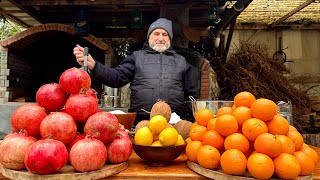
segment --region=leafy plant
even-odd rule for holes
[[[0,40],[2,40],[12,36],[20,32],[25,30],[26,29],[14,23],[9,20],[8,20],[3,16],[1,16],[0,19]]]

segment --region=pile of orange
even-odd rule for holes
[[[194,115],[196,122],[191,125],[189,137],[187,140],[186,153],[188,160],[197,163],[204,168],[213,169],[221,168],[224,173],[232,175],[244,175],[246,169],[254,178],[261,179],[267,179],[273,176],[285,179],[292,179],[298,176],[311,175],[319,158],[315,150],[304,143],[302,135],[294,127],[290,125],[286,119],[278,114],[277,105],[271,100],[264,98],[257,99],[254,95],[249,92],[240,92],[234,98],[234,103],[233,107],[222,107],[216,112],[216,116],[211,110],[206,108],[198,110]]]

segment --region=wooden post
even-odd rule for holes
[[[304,139],[304,143],[306,143],[306,144],[318,147],[320,147],[320,134],[302,134],[302,135]]]

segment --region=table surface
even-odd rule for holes
[[[166,166],[150,166],[142,160],[133,152],[129,160],[129,164],[127,168],[121,172],[112,176],[103,179],[209,179],[205,177],[194,172],[188,168],[186,162],[187,158],[185,154],[183,154],[170,164]],[[320,162],[319,160],[313,173],[313,178],[320,180]],[[320,147],[314,147],[310,146],[315,149],[320,157]],[[0,174],[0,180],[7,179]]]

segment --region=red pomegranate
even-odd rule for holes
[[[69,69],[68,69],[62,73],[59,79],[59,83],[62,89],[66,92],[70,94],[74,94],[79,93],[81,89],[83,89],[88,90],[91,85],[91,79],[89,75],[84,71],[80,69],[76,68],[71,68]]]
[[[65,112],[72,116],[76,122],[86,122],[88,118],[92,115],[97,112],[98,108],[98,104],[96,99],[91,95],[87,94],[73,94],[71,95],[70,95],[65,105]]]
[[[90,88],[85,92],[88,94],[92,95],[94,97],[98,100],[97,95],[97,91],[95,89],[91,88]]]
[[[27,130],[28,135],[35,137],[39,136],[39,130],[40,124],[45,117],[47,116],[46,112],[44,108],[36,104],[26,104],[16,109],[11,118],[11,124],[13,131]]]
[[[65,144],[69,144],[76,135],[77,129],[76,123],[75,122],[73,118],[69,114],[62,112],[53,112],[44,118],[40,125],[40,134],[42,138],[50,138],[54,139],[59,140]]]
[[[114,140],[107,145],[107,151],[108,161],[111,163],[120,163],[124,162],[128,160],[132,153],[132,143],[129,138],[120,134],[118,134]]]
[[[88,137],[85,138],[81,140],[80,140],[73,145],[70,151],[69,158],[70,158],[70,162],[74,169],[81,172],[85,172],[97,170],[101,168],[105,163],[107,160],[107,151],[105,145],[99,140],[94,138]]]
[[[68,152],[70,153],[70,151],[73,145],[80,140],[85,138],[85,135],[80,133],[77,133],[77,134],[73,139],[71,142],[71,143],[68,144],[67,147]]]
[[[25,132],[11,133],[4,138],[0,145],[0,162],[4,167],[8,169],[19,170],[25,169],[24,157],[25,157],[27,149],[35,142],[37,141],[34,137],[30,136],[24,131]]]
[[[43,107],[48,111],[52,112],[53,111],[60,111],[63,107],[68,97],[67,93],[66,93],[60,88],[59,84],[55,83],[50,83],[52,84],[46,84],[40,87],[37,92],[36,95],[36,101],[38,104],[39,105]]]
[[[122,128],[119,129],[117,134],[119,134],[116,136],[120,135],[124,137],[130,138],[130,137],[128,133],[125,129],[120,129]]]
[[[25,161],[26,168],[31,172],[35,174],[50,174],[58,172],[59,170],[65,166],[68,160],[68,153],[65,145],[60,141],[52,139],[42,139],[32,144],[26,152]]]
[[[84,127],[84,134],[91,134],[89,135],[100,140],[104,143],[108,143],[112,141],[116,136],[118,133],[119,127],[119,123],[117,117],[112,114],[108,112],[98,112],[93,115],[89,117]]]
[[[22,130],[18,131],[13,131],[6,135],[3,139],[4,140],[11,137],[11,136],[15,137],[18,132],[25,132],[27,134],[26,130]],[[0,142],[0,144],[1,144],[1,143]]]

